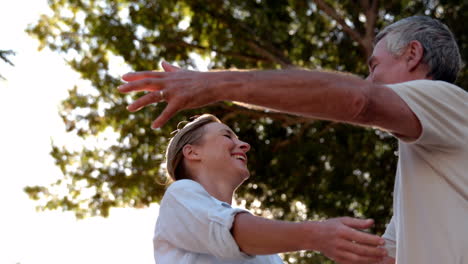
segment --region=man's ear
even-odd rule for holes
[[[405,56],[407,64],[409,71],[413,71],[417,69],[421,64],[424,56],[424,48],[420,42],[416,40],[414,40],[409,43],[405,52]]]
[[[201,158],[197,149],[195,146],[188,144],[184,146],[182,150],[183,156],[188,160],[194,161],[196,160],[200,160]]]

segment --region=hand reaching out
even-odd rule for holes
[[[320,223],[322,226],[321,238],[318,245],[316,247],[321,253],[339,263],[381,263],[387,255],[386,249],[379,247],[384,244],[384,240],[378,236],[359,231],[369,228],[373,225],[373,220],[365,220],[347,217],[342,217],[340,218],[329,219]]]
[[[155,103],[166,101],[167,106],[156,119],[153,123],[151,127],[156,128],[161,126],[165,123],[175,114],[181,110],[194,108],[203,106],[216,101],[206,84],[209,73],[205,73],[194,71],[183,70],[164,61],[161,65],[166,72],[147,71],[128,73],[121,78],[128,82],[118,87],[119,91],[123,93],[136,92],[144,91],[149,93],[141,97],[127,107],[129,111],[135,112],[148,105]]]
[[[368,228],[373,225],[373,220],[368,220],[346,217],[330,219],[322,221],[315,221],[293,222],[273,220],[260,217],[247,213],[241,213],[236,215],[231,232],[240,249],[245,253],[251,255],[263,255],[302,250],[311,250],[320,252],[329,258],[341,264],[355,264],[359,263],[368,264],[392,264],[383,262],[387,254],[387,250],[381,247],[386,242],[382,237],[360,231]]]

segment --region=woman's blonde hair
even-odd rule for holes
[[[183,159],[183,154],[182,150],[185,145],[190,144],[197,144],[201,139],[204,133],[203,127],[207,124],[215,122],[222,123],[219,119],[213,115],[209,114],[204,114],[197,117],[193,120],[185,124],[182,128],[175,131],[176,135],[170,139],[169,143],[166,150],[166,164],[167,172],[173,181],[190,178],[190,176],[186,170],[184,166]]]

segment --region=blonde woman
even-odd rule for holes
[[[293,222],[271,220],[252,215],[248,211],[230,206],[235,191],[249,176],[247,152],[250,148],[249,144],[238,139],[235,133],[213,115],[205,114],[188,123],[170,140],[166,153],[167,171],[173,182],[168,188],[161,202],[159,215],[156,226],[154,240],[154,256],[157,264],[176,263],[222,263],[269,264],[282,263],[281,258],[275,253],[303,250],[316,250],[340,263],[373,263],[379,261],[386,255],[386,251],[380,247],[384,242],[383,238],[355,230],[368,228],[373,224],[371,220],[365,220],[349,218],[337,218],[319,222],[309,221],[297,223]]]

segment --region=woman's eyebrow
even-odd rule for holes
[[[225,132],[237,138],[237,136],[233,131],[226,129],[222,129],[221,131]]]

